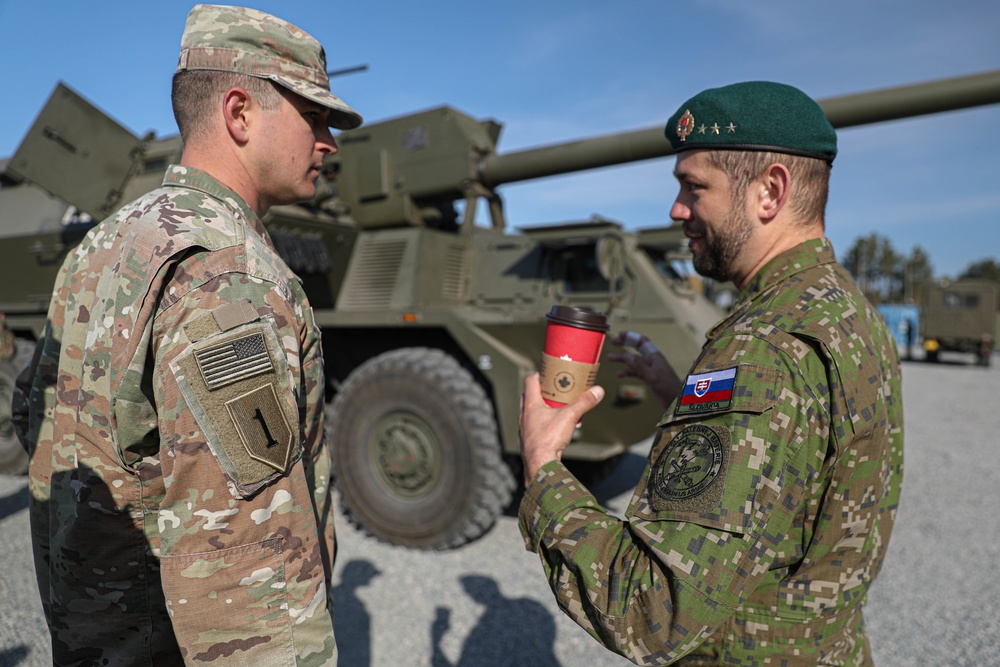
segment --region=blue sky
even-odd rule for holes
[[[446,104],[474,116],[503,122],[499,153],[663,123],[685,99],[702,89],[751,78],[790,82],[818,99],[1000,68],[1000,4],[994,0],[953,0],[945,4],[919,0],[687,0],[626,0],[622,2],[474,2],[361,2],[258,0],[252,6],[279,15],[312,33],[325,45],[330,68],[368,64],[370,70],[333,79],[333,89],[372,122]],[[937,275],[955,275],[973,261],[1000,257],[1000,105],[840,131],[827,218],[828,235],[843,256],[856,237],[876,232],[889,237],[897,251],[908,254],[916,244],[929,254]],[[169,83],[189,2],[139,0],[72,2],[0,0],[0,37],[6,56],[0,79],[0,156],[10,156],[58,81],[63,81],[139,135],[150,129],[163,137],[177,132],[170,110]],[[585,219],[599,213],[634,229],[666,224],[676,188],[671,157],[501,187],[509,222],[514,226]]]

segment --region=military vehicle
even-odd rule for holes
[[[978,365],[989,366],[996,340],[1000,305],[1000,285],[992,281],[968,279],[954,282],[944,281],[926,290],[921,316],[921,326],[925,359],[932,362],[939,362],[941,352],[960,352],[973,354]]]
[[[677,264],[687,250],[679,225],[636,231],[602,218],[510,231],[497,188],[507,183],[670,155],[661,126],[505,154],[495,152],[502,126],[493,120],[480,121],[447,106],[367,125],[339,135],[340,152],[329,160],[315,198],[307,204],[275,208],[264,220],[276,248],[301,277],[322,330],[328,382],[328,431],[335,457],[336,482],[345,512],[369,533],[385,541],[420,548],[448,548],[476,539],[511,502],[518,475],[518,402],[523,380],[539,366],[547,310],[557,303],[605,312],[614,330],[635,329],[649,335],[681,374],[692,364],[708,330],[724,313],[696,289]],[[88,226],[159,183],[165,166],[179,157],[178,137],[138,139],[61,83],[3,172],[0,211],[5,260],[0,265],[0,309],[24,349],[43,327],[49,292],[61,260]],[[616,368],[605,362],[597,377],[608,397],[582,421],[564,457],[584,474],[599,474],[652,432],[662,409],[639,381],[616,378]],[[1000,71],[821,101],[833,124],[841,127],[1000,102]],[[16,443],[4,439],[4,470],[23,468]],[[3,375],[5,385],[23,360],[20,355]],[[480,208],[488,212],[488,225],[475,219]]]

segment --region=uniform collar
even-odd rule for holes
[[[823,237],[803,242],[779,255],[763,266],[740,292],[739,301],[744,302],[751,300],[760,293],[769,289],[797,273],[822,264],[832,263],[836,261],[833,248],[828,238]]]
[[[240,217],[246,220],[251,227],[263,238],[268,239],[263,223],[256,214],[240,196],[206,172],[193,167],[181,165],[169,165],[163,179],[163,185],[184,187],[202,192],[228,205]]]
[[[826,237],[803,242],[775,257],[761,268],[740,292],[737,302],[730,314],[715,326],[708,334],[709,339],[745,314],[759,295],[775,287],[793,275],[819,265],[833,263],[837,260],[832,245]]]

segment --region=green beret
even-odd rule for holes
[[[756,81],[739,83],[703,91],[685,102],[667,122],[665,133],[675,152],[697,148],[727,150],[772,151],[822,159],[832,163],[837,153],[837,137],[833,127],[817,103],[797,88],[780,83]]]

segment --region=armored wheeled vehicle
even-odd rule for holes
[[[604,218],[510,230],[497,188],[506,183],[670,155],[661,126],[506,154],[495,152],[502,127],[493,120],[478,120],[447,106],[362,126],[339,136],[340,151],[329,159],[315,199],[302,205],[273,208],[264,221],[276,248],[302,279],[322,331],[328,383],[328,434],[334,451],[336,482],[346,514],[370,533],[387,542],[422,548],[450,548],[482,535],[511,501],[518,475],[518,400],[524,378],[539,368],[547,310],[558,303],[606,313],[613,330],[635,329],[649,335],[681,374],[698,354],[706,332],[723,314],[677,267],[687,249],[679,226],[633,231]],[[17,340],[15,360],[0,370],[1,392],[44,324],[46,306],[59,263],[84,230],[125,202],[159,185],[165,166],[179,158],[179,138],[137,138],[61,83],[20,147],[3,169],[0,209],[4,259],[0,264],[0,309]],[[597,379],[608,396],[580,425],[564,457],[585,476],[608,469],[633,444],[651,435],[662,409],[639,381],[618,378],[612,364],[602,364]],[[821,101],[834,125],[843,127],[1000,101],[1000,71],[987,74]],[[7,473],[24,467],[23,456],[8,430],[0,434],[0,464]]]

